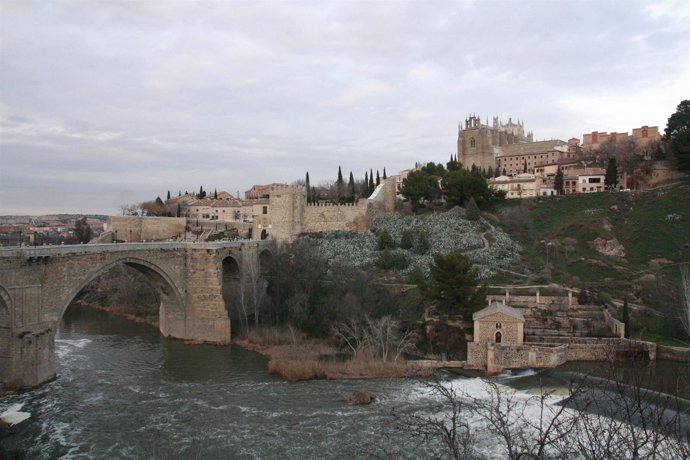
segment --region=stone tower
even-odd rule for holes
[[[303,186],[271,185],[269,203],[271,215],[271,227],[269,233],[274,240],[292,242],[303,230],[303,222],[304,210],[306,203],[306,188]]]
[[[532,132],[525,135],[524,123],[520,121],[513,122],[511,117],[507,124],[503,124],[498,117],[493,117],[491,127],[486,119],[486,124],[482,124],[479,116],[473,114],[465,119],[464,126],[460,122],[458,132],[458,147],[457,154],[458,160],[466,169],[471,169],[473,165],[483,170],[488,170],[489,167],[495,168],[495,158],[500,152],[500,147],[510,144],[532,142]]]

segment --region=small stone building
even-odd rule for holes
[[[524,327],[525,319],[522,313],[518,310],[500,302],[492,302],[489,306],[473,314],[474,328],[474,336],[473,341],[476,343],[491,343],[522,344],[524,340]]]

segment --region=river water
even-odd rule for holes
[[[404,432],[394,431],[388,436],[381,436],[393,411],[430,407],[429,395],[422,382],[414,379],[359,381],[313,381],[290,383],[267,373],[266,358],[239,348],[205,345],[187,345],[180,341],[163,339],[156,329],[87,309],[68,309],[55,342],[58,379],[37,389],[0,398],[0,413],[12,404],[23,404],[22,411],[30,412],[31,418],[0,439],[0,458],[39,459],[64,458],[157,458],[173,459],[254,458],[362,458],[382,453],[409,440]],[[526,399],[536,384],[565,382],[566,372],[550,371],[541,375],[529,370],[500,378],[501,383],[513,385]],[[446,376],[452,384],[471,395],[484,392],[482,379],[471,376]],[[370,406],[353,406],[344,401],[344,395],[365,387],[377,398]],[[405,452],[410,458],[424,456],[424,446],[418,445]],[[501,452],[495,442],[485,441],[484,453]]]

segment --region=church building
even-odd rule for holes
[[[525,134],[523,122],[519,121],[515,124],[510,117],[508,123],[504,125],[497,117],[493,117],[492,125],[488,125],[488,117],[485,124],[481,123],[480,117],[473,115],[465,119],[464,126],[460,122],[458,133],[458,160],[465,168],[470,169],[474,166],[483,170],[494,169],[496,165],[495,159],[502,153],[501,147],[513,144],[531,143],[533,139],[532,131]]]

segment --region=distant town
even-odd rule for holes
[[[663,146],[663,138],[657,126],[642,126],[627,132],[594,131],[583,135],[581,139],[535,141],[534,132],[525,130],[524,121],[509,119],[505,123],[497,116],[482,122],[480,115],[471,114],[459,124],[457,138],[457,155],[451,155],[450,162],[482,173],[491,189],[502,194],[506,199],[515,199],[602,192],[608,190],[627,191],[653,188],[681,177]],[[225,191],[207,191],[201,186],[198,191],[167,191],[167,196],[149,201],[121,205],[122,216],[172,217],[185,220],[158,232],[142,229],[140,223],[134,229],[131,221],[124,221],[101,215],[0,216],[0,246],[66,244],[84,242],[108,232],[108,241],[181,240],[203,241],[214,235],[221,239],[265,239],[273,236],[270,206],[271,187],[288,184],[253,185],[243,196]],[[304,198],[309,205],[352,205],[373,194],[375,187],[388,178],[385,167],[382,171],[372,169],[362,178],[354,179],[351,171],[348,180],[338,170],[338,178],[324,185],[310,186],[309,176],[292,184],[304,187]],[[392,176],[398,198],[406,200],[404,186],[410,173],[429,170],[431,163],[417,165]],[[88,238],[74,232],[78,221],[88,226]]]

